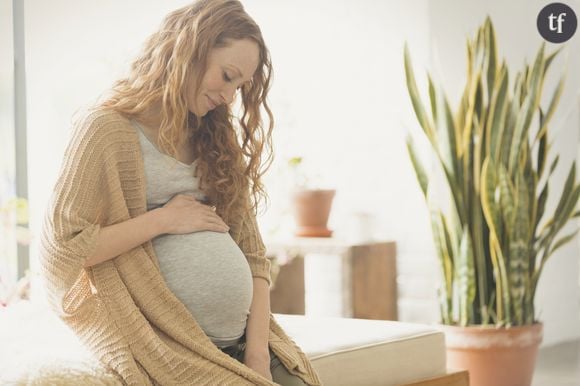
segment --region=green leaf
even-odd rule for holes
[[[501,68],[499,78],[499,85],[494,93],[490,107],[490,111],[487,122],[488,128],[487,130],[488,146],[489,151],[494,161],[498,162],[501,145],[501,141],[504,129],[505,118],[508,108],[508,96],[507,94],[509,82],[509,76],[504,62]]]
[[[434,134],[430,124],[418,91],[413,70],[411,61],[408,50],[407,44],[405,42],[404,51],[404,62],[406,78],[407,87],[412,103],[415,113],[420,124],[426,134],[432,143],[436,143]]]
[[[496,197],[496,192],[498,183],[498,179],[496,174],[495,165],[492,158],[489,157],[484,160],[481,177],[481,203],[484,215],[490,230],[490,232],[498,238],[501,227],[499,205],[499,201]]]
[[[515,188],[515,193],[517,198],[515,201],[515,222],[513,227],[509,228],[510,233],[509,252],[509,270],[510,292],[514,309],[516,323],[520,325],[524,323],[524,302],[526,291],[529,286],[529,267],[528,263],[529,227],[529,208],[527,184],[520,169],[516,173],[517,178]]]
[[[437,99],[435,86],[429,73],[427,75],[428,79],[428,83],[430,102],[431,110],[433,118],[436,123],[437,119]]]
[[[544,74],[545,75],[550,65],[559,52],[562,50],[563,46],[560,47],[552,53],[546,57],[545,61]]]
[[[544,65],[543,57],[544,51],[544,44],[542,43],[533,66],[529,81],[529,92],[526,96],[523,104],[517,115],[512,142],[510,150],[508,170],[513,177],[515,173],[516,164],[520,157],[522,143],[528,134],[529,128],[533,114],[537,108],[539,103],[539,95],[541,91],[539,87],[542,81],[542,77]]]
[[[535,139],[534,138],[534,143],[540,138],[547,132],[547,126],[551,119],[560,100],[563,90],[565,82],[565,76],[562,76],[553,94],[546,114],[539,129]]]
[[[429,180],[426,173],[424,168],[416,153],[412,138],[409,134],[407,137],[407,146],[408,152],[420,186],[425,198],[427,198],[427,191],[429,183]]]
[[[502,211],[503,219],[505,224],[508,229],[512,229],[515,225],[516,216],[515,199],[515,189],[507,171],[503,165],[499,165],[499,175],[500,204]]]
[[[547,140],[547,132],[546,132],[538,138],[540,138],[538,153],[537,157],[537,161],[538,179],[540,179],[544,171],[547,157],[546,156],[547,150],[546,152]],[[541,109],[539,109],[540,117],[540,126],[542,126],[543,120],[543,114]]]
[[[438,121],[437,126],[439,142],[441,150],[442,161],[445,166],[453,178],[457,181],[457,171],[458,167],[457,154],[457,148],[456,129],[447,98],[441,89],[440,94],[438,108]]]
[[[496,38],[495,31],[491,22],[488,18],[486,21],[486,37],[487,45],[486,49],[488,53],[487,70],[488,99],[491,100],[492,98],[492,91],[495,83],[495,79],[497,70],[497,56]]]
[[[456,279],[458,283],[458,292],[460,307],[460,322],[461,326],[466,326],[472,312],[473,302],[475,298],[476,289],[475,284],[475,273],[473,257],[473,248],[470,236],[469,235],[468,228],[464,228],[461,240],[456,267]]]
[[[551,255],[557,250],[564,245],[570,241],[577,235],[580,230],[580,228],[578,229],[577,229],[573,232],[563,237],[556,242],[554,246],[549,253],[549,255]]]
[[[453,262],[450,257],[443,233],[441,219],[441,212],[430,205],[429,209],[434,242],[439,260],[443,282],[443,286],[439,287],[440,295],[439,301],[442,312],[443,324],[452,324],[452,307],[453,285]]]
[[[562,217],[564,211],[567,205],[571,201],[571,197],[573,193],[575,181],[576,167],[575,163],[573,163],[568,174],[564,188],[560,200],[556,209],[554,217],[557,219]],[[573,207],[574,207],[578,199],[575,199]]]

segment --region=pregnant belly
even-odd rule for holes
[[[203,231],[179,235],[166,234],[152,240],[159,261],[161,272],[169,287],[186,306],[207,334],[211,337],[229,338],[240,336],[243,332],[251,303],[253,288],[251,271],[243,253],[228,233]]]

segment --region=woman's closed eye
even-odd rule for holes
[[[223,72],[223,77],[224,81],[228,82],[228,83],[232,81],[232,79],[228,76],[226,72]],[[242,87],[243,86],[238,86],[236,90],[240,90]]]

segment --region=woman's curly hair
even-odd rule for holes
[[[176,144],[181,143],[187,127],[195,151],[197,172],[201,189],[208,198],[208,204],[216,207],[216,212],[228,224],[235,222],[251,209],[256,213],[260,198],[268,199],[260,178],[270,166],[273,160],[271,135],[273,126],[273,116],[266,99],[270,86],[272,70],[270,55],[258,26],[237,0],[200,0],[169,13],[164,19],[160,29],[148,38],[141,52],[131,65],[131,70],[128,76],[115,82],[107,99],[100,103],[97,108],[112,109],[130,118],[139,116],[156,103],[161,105],[161,123],[158,133],[158,146],[166,153],[176,158]],[[236,119],[232,113],[230,104],[221,105],[200,118],[189,112],[186,100],[186,80],[193,75],[196,91],[200,85],[207,66],[208,57],[211,49],[227,46],[231,40],[250,39],[259,46],[259,64],[250,82],[241,87],[241,117]],[[268,116],[268,125],[265,129],[261,113],[261,106]]]

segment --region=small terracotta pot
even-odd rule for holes
[[[543,323],[537,323],[532,325],[504,328],[476,326],[470,327],[461,327],[442,325],[441,330],[445,333],[447,352],[447,367],[451,369],[466,369],[469,373],[470,386],[531,386],[532,379],[539,346],[543,338]]]
[[[331,209],[333,199],[335,195],[336,191],[331,189],[329,190],[318,189],[316,190],[297,190],[293,192],[292,196],[294,215],[297,227],[294,232],[295,236],[304,237],[331,237],[332,231],[327,228],[327,224]]]

